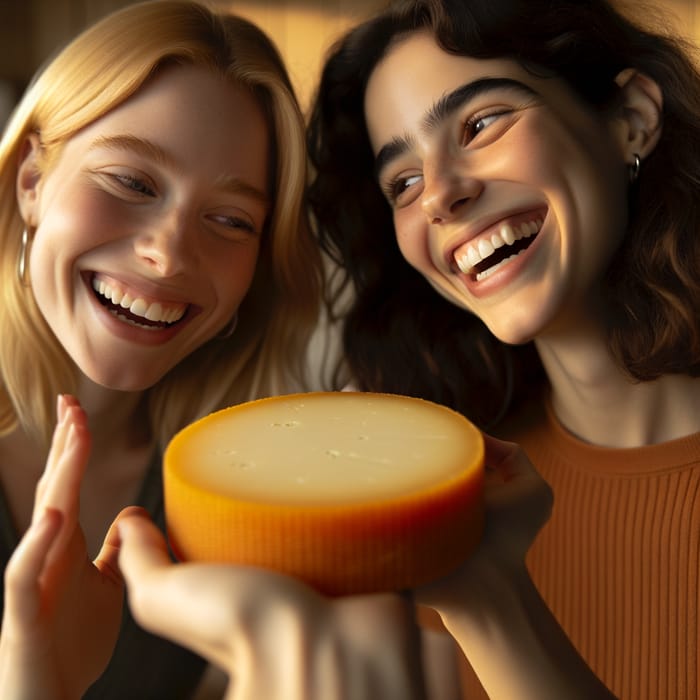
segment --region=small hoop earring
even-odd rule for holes
[[[630,183],[634,183],[638,178],[641,166],[641,160],[639,154],[633,153],[634,161],[629,167],[629,179]]]
[[[215,337],[218,339],[226,339],[231,337],[235,331],[238,321],[238,316],[237,311],[231,319],[222,329]]]
[[[28,228],[24,227],[22,234],[17,268],[18,278],[23,287],[29,287],[30,283],[28,271],[28,253],[30,245]]]

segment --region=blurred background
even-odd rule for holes
[[[276,43],[286,62],[303,107],[307,107],[311,98],[323,56],[331,44],[343,30],[385,4],[385,0],[208,0],[217,8],[239,14],[252,20],[264,29]],[[109,12],[129,4],[134,0],[0,0],[0,128],[4,125],[7,115],[37,68],[58,49],[86,26]],[[700,0],[652,0],[653,4],[661,7],[670,24],[700,45]],[[634,12],[637,4],[634,0],[629,0],[628,7]]]

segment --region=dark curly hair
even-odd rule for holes
[[[629,192],[629,229],[605,279],[607,337],[612,352],[629,376],[641,381],[672,373],[700,376],[700,76],[693,61],[691,45],[664,31],[641,27],[603,0],[398,0],[374,18],[351,30],[332,48],[323,71],[308,130],[310,154],[315,173],[309,197],[323,247],[340,263],[355,296],[344,318],[344,347],[347,364],[360,388],[418,395],[455,407],[484,428],[494,428],[520,399],[529,397],[543,385],[544,375],[532,345],[508,346],[496,339],[479,319],[446,302],[402,259],[394,235],[391,211],[374,178],[374,163],[363,112],[364,91],[373,69],[398,37],[427,28],[446,52],[478,58],[510,58],[532,72],[552,74],[564,80],[593,110],[602,111],[614,104],[620,93],[614,78],[625,68],[633,67],[657,81],[664,94],[663,129],[659,144],[644,162],[638,179]]]

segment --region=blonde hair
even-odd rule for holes
[[[317,319],[322,277],[319,251],[310,231],[304,199],[307,178],[304,121],[284,66],[273,44],[257,27],[239,17],[218,15],[200,3],[183,0],[156,0],[129,6],[102,19],[67,45],[34,80],[8,123],[0,148],[0,253],[0,435],[18,426],[47,441],[54,422],[56,393],[74,391],[77,375],[74,365],[41,316],[29,287],[23,286],[16,271],[23,225],[15,194],[17,168],[25,142],[31,133],[39,134],[46,158],[41,169],[48,172],[64,144],[77,132],[129,98],[164,64],[181,63],[206,67],[249,89],[267,115],[273,147],[271,170],[272,206],[252,286],[240,307],[237,330],[229,340],[213,339],[191,354],[148,391],[151,423],[162,446],[178,428],[218,407],[258,397],[304,387],[304,349]]]

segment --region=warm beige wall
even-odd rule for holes
[[[674,22],[676,28],[687,36],[694,39],[700,46],[700,0],[664,0],[660,4],[667,9]]]
[[[314,87],[323,55],[332,42],[345,28],[384,4],[385,0],[208,0],[219,7],[236,12],[258,23],[275,41],[288,65],[303,106],[307,105]],[[0,78],[21,85],[28,80],[38,65],[85,26],[111,11],[131,3],[135,0],[0,0]],[[676,26],[700,45],[700,0],[644,0],[654,2],[665,8]],[[638,0],[619,0],[634,10]]]
[[[219,6],[252,20],[268,33],[280,49],[298,93],[298,97],[304,108],[308,106],[319,72],[323,56],[332,43],[345,29],[384,5],[384,0],[272,0],[263,1],[249,0],[219,0]]]
[[[324,53],[344,29],[385,4],[384,0],[218,0],[219,6],[242,15],[254,21],[270,35],[278,46],[289,68],[291,76],[297,87],[302,105],[307,106],[314,88]],[[700,0],[645,0],[661,7],[668,15],[671,25],[700,44]],[[638,6],[637,0],[621,0],[632,12]]]

